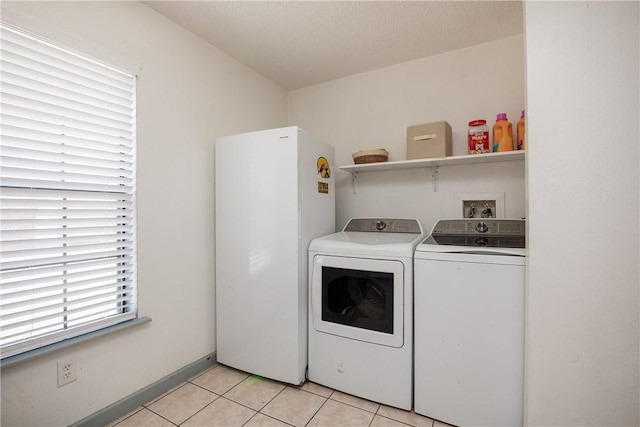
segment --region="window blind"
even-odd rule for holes
[[[135,76],[23,33],[1,24],[0,115],[0,349],[3,358],[135,318],[137,314],[136,282],[135,159]]]

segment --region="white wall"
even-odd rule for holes
[[[495,163],[487,165],[440,167],[438,191],[434,192],[430,168],[399,171],[367,172],[358,174],[354,196],[349,172],[338,170],[337,166],[353,164],[352,153],[363,149],[386,148],[390,153],[390,160],[406,160],[406,128],[416,124],[446,120],[453,128],[453,155],[467,154],[467,133],[469,120],[485,118],[492,127],[497,113],[507,112],[514,127],[524,106],[524,48],[522,35],[364,73],[295,91],[289,92],[289,123],[298,125],[336,148],[336,163],[333,167],[337,182],[336,225],[340,229],[350,217],[361,216],[417,217],[429,231],[439,218],[458,216],[454,211],[455,193],[505,193],[506,216],[518,218],[525,216],[524,162]]]
[[[215,138],[224,135],[286,125],[286,92],[138,2],[2,2],[2,18],[6,21],[132,71],[139,76],[137,97],[138,119],[138,249],[139,265],[138,274],[140,315],[152,317],[151,323],[43,357],[33,362],[2,369],[2,426],[68,425],[101,409],[177,370],[215,351],[213,150]],[[60,388],[56,387],[56,362],[67,355],[77,355],[79,367],[78,381]]]
[[[529,112],[528,179],[529,254],[528,265],[528,326],[526,424],[533,426],[640,426],[639,360],[639,180],[640,10],[638,2],[539,2],[526,2],[527,95]]]

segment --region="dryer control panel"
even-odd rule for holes
[[[347,223],[342,231],[369,232],[405,233],[422,233],[421,227],[417,219],[379,218],[354,218]]]

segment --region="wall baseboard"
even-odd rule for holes
[[[150,385],[130,395],[71,425],[71,427],[102,427],[108,424],[150,401],[183,382],[195,376],[210,367],[216,364],[217,360],[216,352],[214,352],[172,373]]]

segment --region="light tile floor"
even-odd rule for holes
[[[448,425],[417,414],[411,411],[405,411],[356,397],[309,382],[297,387],[262,378],[218,364],[111,423],[108,427],[160,427],[183,426],[187,427],[240,426],[253,427],[270,426],[328,426],[332,427],[349,426],[392,427],[397,426],[444,427]]]

